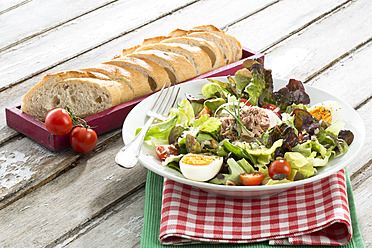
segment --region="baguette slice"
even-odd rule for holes
[[[119,104],[121,95],[120,94],[120,83],[113,81],[94,78],[69,78],[61,77],[57,74],[48,74],[38,83],[29,90],[24,97],[21,109],[23,112],[27,113],[36,118],[43,121],[48,111],[56,107],[63,107],[68,106],[72,108],[77,116],[84,117],[97,113]]]
[[[242,48],[240,43],[236,38],[229,34],[219,29],[213,25],[201,25],[203,26],[198,26],[193,28],[193,29],[205,31],[213,33],[225,40],[230,47],[232,51],[233,55],[233,62],[240,60],[242,57]]]
[[[187,44],[171,43],[158,43],[152,44],[142,46],[135,51],[139,51],[154,50],[158,50],[166,52],[172,52],[183,56],[190,61],[196,70],[196,74],[199,75],[207,72],[212,69],[212,63],[209,57],[203,50],[198,47],[186,45]]]
[[[147,59],[141,59],[133,57],[122,56],[120,58],[105,62],[102,64],[110,64],[125,68],[129,67],[138,71],[147,79],[150,85],[151,90],[154,91],[160,90],[166,82],[170,82],[168,75],[164,68],[152,61]]]
[[[163,43],[177,43],[186,44],[192,46],[196,46],[203,50],[209,57],[212,63],[212,69],[215,69],[224,66],[225,63],[223,59],[223,55],[220,48],[213,42],[208,41],[204,39],[195,37],[174,37],[172,38],[164,39],[160,42]]]
[[[234,60],[233,54],[231,49],[227,42],[222,38],[215,34],[210,32],[206,32],[201,30],[187,30],[177,29],[173,31],[169,34],[169,35],[173,37],[178,37],[182,36],[195,37],[202,38],[211,42],[213,42],[221,49],[223,56],[225,64],[226,65],[232,63]]]
[[[109,64],[101,64],[94,67],[81,69],[85,71],[96,72],[104,74],[110,77],[112,80],[119,81],[123,84],[125,90],[121,93],[125,96],[122,97],[123,102],[148,94],[152,92],[150,85],[146,78],[139,72],[131,68],[127,67],[120,67],[115,65]]]
[[[196,71],[193,65],[184,57],[175,53],[169,52],[164,52],[156,50],[149,50],[145,51],[141,51],[129,54],[128,57],[131,57],[143,59],[149,59],[163,67],[167,72],[172,84],[175,84],[186,80],[196,76]]]

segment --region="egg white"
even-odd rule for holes
[[[223,158],[221,157],[214,156],[210,156],[198,154],[186,154],[179,162],[180,170],[185,177],[191,180],[200,181],[207,181],[215,177],[220,170],[223,162]],[[183,162],[185,158],[186,158],[191,155],[194,155],[213,158],[213,162],[209,164],[205,165],[197,165],[187,164]]]
[[[323,102],[315,104],[308,109],[309,113],[310,111],[320,107],[323,107],[327,109],[331,112],[332,119],[331,123],[333,123],[336,121],[341,119],[342,117],[342,112],[341,105],[337,102],[332,100],[328,100]]]
[[[269,128],[271,128],[277,125],[279,125],[283,122],[282,121],[272,110],[267,109],[263,109],[269,118],[270,126]]]

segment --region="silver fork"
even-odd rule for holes
[[[179,87],[171,87],[171,83],[166,87],[167,83],[165,83],[154,102],[153,106],[146,114],[149,118],[137,136],[121,149],[117,154],[115,158],[115,162],[120,166],[126,168],[133,168],[137,164],[144,139],[145,135],[147,132],[150,126],[155,119],[163,120],[167,119],[163,116],[167,115],[171,108],[174,104],[178,96],[179,92]],[[176,89],[176,94],[173,93]]]

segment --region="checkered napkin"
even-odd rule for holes
[[[269,244],[275,245],[290,244],[331,245],[345,245],[350,241],[352,233],[352,227],[347,198],[345,171],[341,169],[338,173],[314,183],[307,184],[267,198],[245,199],[229,199],[213,195],[194,187],[178,183],[168,179],[164,180],[160,230],[159,240],[165,245],[178,244],[191,244],[207,242],[228,243],[249,243],[269,240]]]

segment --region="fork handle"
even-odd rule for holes
[[[120,150],[117,154],[115,158],[116,163],[121,166],[125,168],[132,168],[137,164],[144,139],[145,136],[148,130],[154,119],[154,117],[150,117],[145,124],[142,129],[134,139],[132,140]]]

